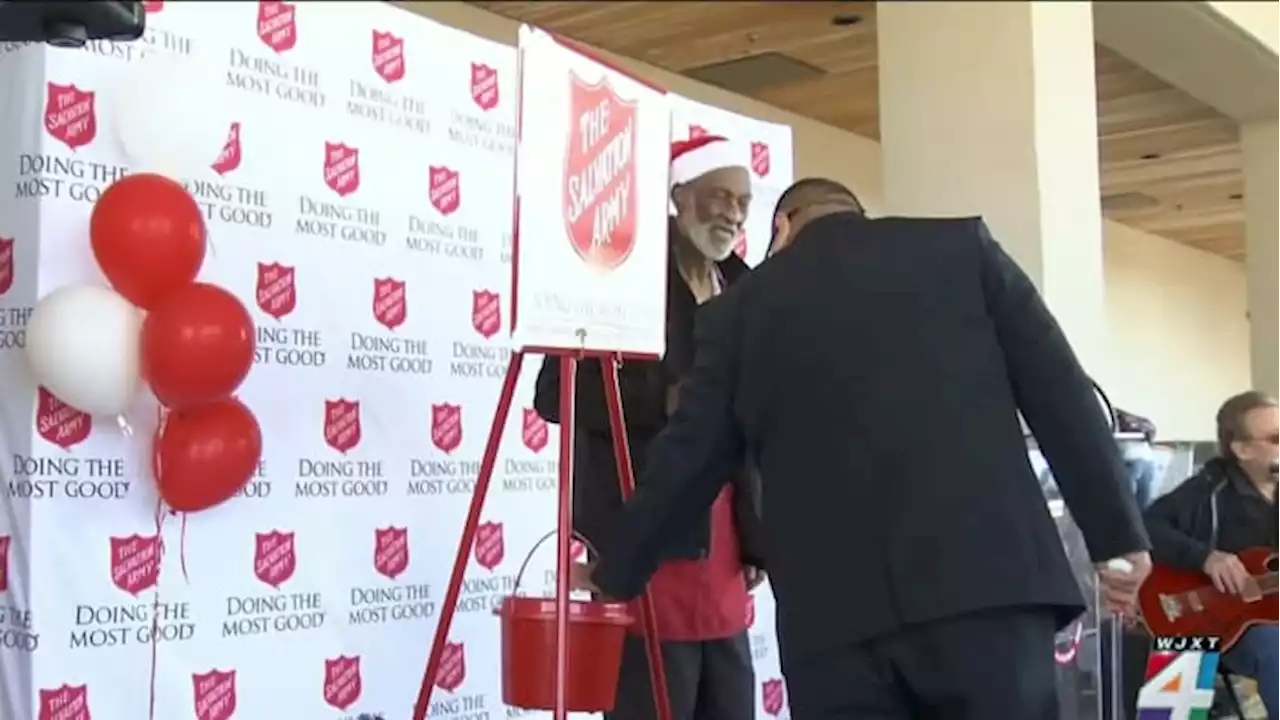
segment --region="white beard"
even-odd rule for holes
[[[716,240],[710,230],[708,225],[685,229],[687,236],[696,249],[705,257],[714,262],[720,262],[726,260],[733,252],[733,239],[723,243]]]

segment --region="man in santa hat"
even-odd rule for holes
[[[749,592],[764,579],[759,532],[758,491],[753,472],[742,466],[718,481],[723,486],[709,513],[685,537],[676,542],[648,586],[655,604],[672,720],[749,720],[755,716],[754,679],[748,633]],[[619,373],[627,433],[638,476],[649,446],[679,402],[680,382],[692,365],[694,323],[699,307],[745,274],[749,268],[732,250],[743,229],[751,199],[748,148],[714,135],[673,143],[671,169],[673,215],[670,220],[666,352],[662,362],[626,362]],[[574,527],[590,544],[598,544],[616,523],[623,507],[612,446],[600,362],[589,358],[578,365],[574,494]],[[641,623],[634,625],[625,647],[615,707],[607,720],[654,720],[656,716]],[[559,363],[555,357],[545,358],[537,380],[535,408],[548,422],[559,423]]]

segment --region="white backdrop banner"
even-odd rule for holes
[[[509,352],[515,77],[515,50],[402,12],[384,3],[152,3],[147,36],[135,44],[91,43],[83,50],[0,44],[0,122],[8,139],[0,154],[0,442],[3,504],[0,510],[0,717],[22,720],[257,720],[265,718],[409,718]],[[197,80],[170,88],[172,93],[218,96],[227,139],[206,170],[182,178],[207,215],[212,250],[201,276],[238,294],[258,322],[258,362],[239,394],[263,425],[265,454],[255,478],[237,498],[211,511],[158,523],[147,459],[154,403],[129,416],[133,433],[81,414],[32,385],[23,357],[24,327],[38,298],[69,283],[103,283],[87,245],[90,205],[107,185],[126,173],[116,102],[126,79],[147,53],[185,62]],[[492,613],[529,547],[555,524],[556,433],[530,410],[535,362],[528,363],[513,412],[429,717],[473,720],[531,715],[502,705],[499,688],[498,625]],[[682,104],[687,123],[759,142],[756,177],[774,192],[791,181],[790,131],[692,103]],[[786,717],[768,590],[761,589],[752,634],[763,715]],[[752,209],[746,256],[758,259],[767,243],[770,205],[762,191]],[[548,544],[535,560],[532,577],[544,577],[555,561]],[[330,422],[355,431],[327,434]]]

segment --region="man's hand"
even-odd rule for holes
[[[1215,550],[1211,552],[1203,566],[1203,571],[1212,581],[1216,589],[1221,592],[1238,596],[1244,593],[1252,579],[1250,574],[1236,555]]]
[[[1112,614],[1131,615],[1135,612],[1138,590],[1152,570],[1149,552],[1139,552],[1126,555],[1098,565],[1098,581],[1104,610]],[[1129,565],[1122,570],[1111,566],[1118,560],[1123,560]]]
[[[595,569],[594,563],[570,563],[570,590],[576,591],[583,590],[598,594],[601,593],[594,583],[591,577]]]
[[[748,565],[744,565],[743,570],[744,577],[748,591],[752,591],[765,581],[766,577],[765,570]]]

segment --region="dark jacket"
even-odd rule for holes
[[[667,423],[666,388],[679,382],[692,363],[694,319],[700,308],[671,259],[668,272],[666,352],[661,362],[626,361],[620,369],[619,380],[630,447],[637,483],[642,473],[650,442]],[[574,469],[574,527],[594,545],[616,523],[623,506],[612,444],[600,360],[586,359],[579,363],[576,387]],[[764,569],[760,532],[758,475],[740,465],[717,475],[718,487],[727,482],[734,484],[734,517],[744,564]],[[537,377],[534,406],[539,415],[551,423],[559,424],[559,358],[547,355]],[[700,559],[705,557],[710,540],[710,515],[707,511],[667,548],[663,559]],[[749,271],[747,265],[735,254],[718,264],[725,283],[731,286]]]
[[[650,451],[640,490],[606,540],[593,580],[610,597],[629,598],[641,592],[667,540],[704,514],[719,491],[710,468],[729,468],[745,453],[760,472],[766,556],[778,611],[778,634],[784,664],[908,626],[989,609],[1040,605],[1052,610],[1063,627],[1083,610],[1083,598],[1030,464],[1016,414],[1021,410],[1041,447],[1094,560],[1102,561],[1149,547],[1139,510],[1128,488],[1120,454],[1086,374],[1031,281],[989,235],[981,219],[866,219],[844,212],[809,222],[791,245],[704,307],[699,319],[696,361],[682,385],[681,403]]]
[[[1275,506],[1266,501],[1235,464],[1223,458],[1212,458],[1200,471],[1160,498],[1147,510],[1145,518],[1152,545],[1153,560],[1160,564],[1187,571],[1200,571],[1212,550],[1234,553],[1253,547],[1277,547],[1277,515]]]

